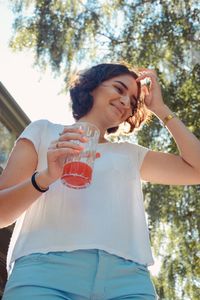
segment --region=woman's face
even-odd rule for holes
[[[119,76],[112,78],[101,83],[101,85],[96,88],[91,94],[93,96],[94,102],[91,112],[91,114],[94,114],[96,118],[100,118],[103,121],[108,123],[108,128],[116,126],[125,121],[128,117],[132,115],[132,105],[137,101],[138,89],[137,83],[133,77],[129,75],[119,75]]]

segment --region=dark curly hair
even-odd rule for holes
[[[93,97],[90,93],[96,88],[103,82],[117,76],[127,74],[131,76],[137,80],[138,76],[134,70],[128,68],[127,64],[117,64],[105,63],[94,66],[89,69],[77,73],[74,79],[72,79],[69,85],[70,96],[72,101],[72,109],[73,117],[77,120],[86,115],[91,109],[93,105]],[[141,86],[140,82],[137,82],[138,89],[137,100],[139,100],[132,104],[132,115],[126,121],[130,126],[129,133],[140,126],[144,122],[148,119],[150,113],[145,106],[144,102],[144,98],[141,92]],[[112,127],[107,130],[107,134],[117,132],[118,127]]]

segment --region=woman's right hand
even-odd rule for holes
[[[52,141],[48,149],[47,156],[47,162],[48,166],[47,167],[46,174],[50,179],[54,181],[61,177],[63,169],[64,162],[66,158],[70,155],[78,155],[84,148],[84,146],[79,144],[79,140],[82,144],[83,143],[87,141],[87,139],[84,135],[84,131],[72,125],[73,126],[65,126],[63,132],[62,132],[57,140]]]

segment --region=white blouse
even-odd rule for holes
[[[7,263],[9,274],[15,260],[22,256],[37,252],[44,253],[55,251],[71,251],[79,249],[100,249],[121,257],[146,265],[152,265],[153,261],[150,244],[148,228],[146,222],[140,175],[139,170],[145,155],[148,151],[148,149],[138,145],[129,143],[108,143],[102,144],[98,144],[98,151],[102,156],[95,161],[92,181],[91,185],[85,189],[76,190],[67,187],[62,184],[61,180],[58,180],[51,185],[48,191],[40,196],[27,210],[24,214],[19,217],[16,223],[9,247]],[[57,139],[60,133],[63,129],[63,125],[54,124],[46,120],[40,120],[30,124],[24,131],[18,139],[25,138],[32,142],[38,154],[38,171],[42,170],[47,167],[47,150],[51,141]]]

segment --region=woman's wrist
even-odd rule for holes
[[[36,184],[43,190],[48,189],[48,187],[56,180],[51,179],[48,175],[48,174],[47,170],[43,170],[43,171],[37,173],[35,177]]]
[[[153,113],[162,121],[168,116],[168,115],[173,113],[170,108],[166,105],[164,105],[156,109]]]
[[[166,126],[169,121],[175,117],[176,117],[176,114],[166,105],[162,105],[164,106],[159,107],[154,113],[160,120],[163,126]]]

